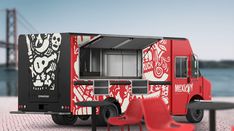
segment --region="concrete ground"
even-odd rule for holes
[[[8,112],[12,111],[16,111],[17,107],[17,97],[0,97],[0,131],[22,131],[20,130],[29,131],[33,130],[42,131],[42,130],[51,131],[65,130],[72,131],[88,131],[92,130],[90,125],[91,121],[90,120],[86,121],[84,121],[78,120],[74,126],[61,126],[54,124],[52,120],[50,115],[33,115],[25,114],[27,115],[17,114],[11,114]],[[234,109],[232,110],[217,111],[216,119],[217,131],[231,131],[231,126],[234,126]],[[203,120],[199,124],[195,124],[196,126],[196,131],[207,131],[208,129],[209,124],[208,119],[208,113],[206,110]],[[218,97],[213,99],[213,100],[218,101],[225,101],[234,102],[234,97]],[[186,121],[185,117],[174,117],[176,121],[186,123]],[[103,131],[107,130],[106,127],[98,127],[97,130],[99,131]],[[134,130],[139,131],[138,126],[133,126],[132,125],[131,130],[136,131]],[[115,131],[114,130],[118,131],[121,130],[117,127],[112,127],[111,130]],[[145,124],[142,130],[146,130]]]

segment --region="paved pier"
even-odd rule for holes
[[[0,131],[29,131],[33,130],[40,131],[60,131],[58,130],[67,131],[88,131],[92,130],[90,125],[91,121],[90,120],[84,121],[78,120],[74,126],[61,126],[54,124],[52,120],[50,115],[42,115],[16,114],[9,114],[10,111],[15,111],[17,108],[17,97],[0,97]],[[223,111],[217,111],[216,119],[217,123],[217,131],[231,131],[231,126],[234,126],[234,110],[225,110]],[[206,111],[203,119],[201,123],[197,124],[195,124],[196,126],[196,131],[207,131],[209,126],[208,116],[208,112]],[[234,97],[218,97],[213,99],[213,100],[220,101],[225,101],[234,102]],[[186,121],[185,117],[175,117],[175,121],[186,123]],[[131,126],[131,130],[134,131],[139,131],[138,126]],[[100,131],[107,131],[106,127],[98,127],[97,130]],[[111,130],[116,131],[121,130],[117,127],[112,127]],[[143,130],[146,130],[145,126],[143,126]]]

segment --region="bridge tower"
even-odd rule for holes
[[[17,68],[18,66],[18,56],[17,33],[17,23],[16,10],[14,9],[7,9],[6,12],[6,65],[8,69],[11,65],[12,66]],[[10,48],[10,43],[12,43],[14,44],[14,48]]]

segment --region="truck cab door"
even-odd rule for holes
[[[186,105],[188,100],[189,94],[191,87],[189,86],[191,86],[189,74],[189,56],[175,56],[174,61],[174,71],[172,87],[172,111],[173,115],[184,115],[186,112]]]

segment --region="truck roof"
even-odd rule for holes
[[[167,40],[172,39],[177,39],[186,40],[186,38],[182,37],[170,37],[156,36],[148,36],[134,35],[127,35],[113,34],[104,34],[100,33],[102,34],[94,33],[72,33],[72,32],[69,34],[84,35],[99,35],[103,36],[116,37],[122,37],[137,38],[146,38],[161,39],[169,39]]]
[[[88,33],[80,33],[64,32],[64,34],[80,35],[89,36],[93,36],[93,38],[87,41],[79,43],[79,48],[83,47],[86,48],[93,48],[120,49],[129,49],[134,50],[143,49],[150,46],[156,42],[162,40],[176,40],[174,39],[181,40],[186,40],[186,38],[172,37],[151,36],[147,36],[129,35],[109,34]]]
[[[176,39],[187,40],[184,38],[164,37],[156,36],[141,36],[127,35],[123,35],[105,34],[97,34],[79,33],[73,33],[71,34],[80,35],[93,35],[94,37],[90,40],[79,44],[79,47],[90,48],[106,48],[111,49],[109,48],[116,49],[132,49],[136,50],[139,49],[143,49],[151,45],[160,40],[171,39]]]

